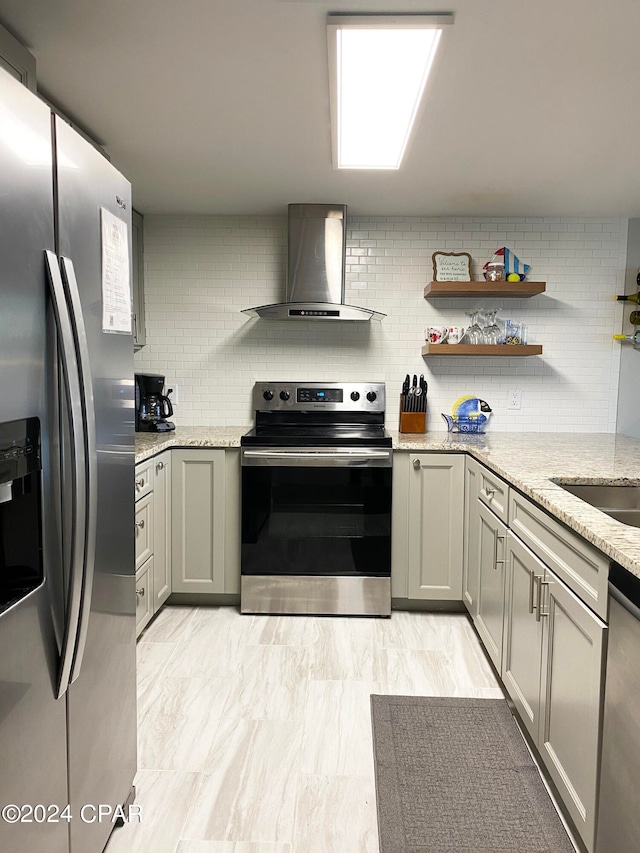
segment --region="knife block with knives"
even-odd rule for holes
[[[402,387],[402,392],[400,396],[399,433],[426,433],[427,383],[421,374],[419,381],[416,375],[413,376],[413,381],[411,385],[408,373]]]

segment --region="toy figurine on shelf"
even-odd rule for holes
[[[485,279],[489,281],[500,281],[505,280],[513,282],[525,280],[527,274],[531,266],[521,262],[517,256],[506,247],[502,247],[495,252],[490,260],[483,267]]]

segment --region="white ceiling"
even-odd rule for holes
[[[134,186],[134,205],[144,213],[284,213],[289,202],[341,202],[357,215],[523,215],[640,216],[640,1],[631,0],[453,0],[445,6],[435,0],[72,0],[0,0],[0,20],[36,57],[39,88],[101,143]],[[455,24],[445,29],[423,111],[405,163],[398,172],[339,172],[332,169],[325,23],[327,12],[454,12]]]

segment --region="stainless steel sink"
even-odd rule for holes
[[[631,485],[565,484],[559,483],[562,488],[578,497],[616,520],[631,526],[640,527],[640,485]]]

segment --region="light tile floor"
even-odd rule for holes
[[[371,693],[500,698],[503,694],[467,617],[461,614],[394,612],[391,619],[247,616],[230,607],[210,608],[165,607],[142,635],[138,644],[139,771],[136,777],[137,802],[142,808],[142,821],[114,831],[105,853],[378,853],[377,828],[369,699]]]

